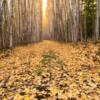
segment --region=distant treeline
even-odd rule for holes
[[[86,41],[89,39],[90,39],[95,42],[99,40],[100,38],[100,0],[47,0],[48,2],[47,11],[46,13],[47,25],[45,29],[48,35],[49,33],[50,39],[66,42],[69,42]],[[42,0],[0,0],[0,49],[5,48],[13,47],[17,45],[35,42],[40,41],[44,38],[43,24],[42,8]]]

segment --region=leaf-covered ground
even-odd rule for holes
[[[95,44],[89,43],[85,44],[79,43],[76,44],[70,43],[65,44],[52,41],[42,41],[44,42],[23,46],[17,47],[13,49],[0,52],[0,100],[100,100],[100,43]]]

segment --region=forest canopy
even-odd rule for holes
[[[49,39],[67,42],[88,41],[86,40],[98,41],[100,38],[100,13],[100,0],[0,0],[0,49],[15,46],[21,44],[23,44],[40,41],[44,39]]]

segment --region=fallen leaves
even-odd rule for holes
[[[32,45],[30,45],[22,47],[18,47],[11,50],[5,51],[0,53],[0,100],[52,100],[81,100],[93,100],[91,99],[99,100],[100,94],[100,47],[99,49],[100,44],[95,45],[91,43],[86,44],[88,45],[80,44],[80,43],[76,45],[72,44],[60,44],[56,42],[48,41],[44,41],[44,42]]]

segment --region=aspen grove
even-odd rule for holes
[[[42,0],[0,0],[0,47],[1,49],[4,48],[12,47],[21,44],[30,43],[40,41],[44,39],[44,37],[47,38],[54,40],[66,42],[72,41],[73,42],[82,41],[86,41],[89,39],[91,39],[93,41],[98,41],[100,38],[100,24],[99,26],[100,18],[100,0],[48,0],[48,6],[46,10],[47,21],[47,25],[44,30],[43,24],[42,5]],[[46,34],[43,33],[47,32],[46,33]]]

